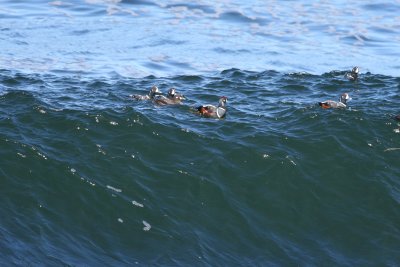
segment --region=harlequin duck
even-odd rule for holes
[[[353,68],[350,73],[346,73],[346,75],[345,75],[347,79],[349,79],[351,81],[356,81],[358,79],[359,69],[357,66]]]
[[[224,96],[220,98],[218,107],[217,107],[213,105],[204,105],[197,107],[197,110],[202,116],[210,118],[224,118],[226,114],[227,110],[226,104],[227,102],[227,97]]]
[[[182,100],[186,99],[185,98],[182,94],[176,93],[176,89],[175,88],[171,88],[170,90],[169,88],[168,94],[167,96],[159,95],[158,95],[154,97],[154,101],[156,104],[163,105],[173,105],[180,104]]]
[[[150,91],[148,95],[131,95],[129,96],[137,100],[149,100],[154,98],[155,96],[160,95],[161,95],[161,91],[159,90],[157,86],[153,86]]]
[[[332,108],[346,108],[347,106],[347,101],[351,100],[348,93],[343,93],[340,97],[338,102],[330,100],[324,101],[325,102],[321,102],[317,103],[320,104],[318,105],[325,109]]]
[[[177,93],[175,88],[171,88],[168,92],[168,93],[167,97],[176,101],[180,101],[186,99],[184,96],[184,95]]]

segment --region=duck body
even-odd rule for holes
[[[398,116],[397,114],[394,118],[395,120],[400,121],[400,113]]]
[[[181,104],[182,100],[186,99],[185,98],[182,94],[176,93],[176,92],[175,88],[171,88],[168,92],[167,96],[159,95],[155,96],[154,98],[154,102],[159,105],[172,105]]]
[[[334,108],[346,108],[346,105],[344,103],[331,100],[325,100],[327,101],[319,102],[319,106],[320,106],[325,109]]]
[[[347,93],[345,93],[341,95],[339,99],[339,102],[331,100],[327,100],[322,102],[317,103],[324,109],[335,108],[346,108],[347,106],[347,101],[351,99]]]
[[[134,98],[134,99],[139,101],[140,100],[150,100],[154,98],[159,95],[161,95],[161,91],[159,90],[157,86],[153,86],[150,91],[148,95],[130,95],[130,97]]]
[[[219,101],[219,105],[218,106],[210,105],[202,105],[198,107],[197,106],[197,110],[200,114],[201,115],[208,118],[219,118],[217,119],[224,118],[226,115],[227,109],[226,105],[227,101],[227,97],[221,97]]]

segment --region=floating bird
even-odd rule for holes
[[[393,118],[396,120],[400,121],[400,113],[399,115],[397,115]]]
[[[346,73],[345,77],[351,81],[356,81],[358,79],[359,69],[357,66],[353,68],[350,73]]]
[[[225,117],[227,110],[226,104],[227,102],[227,97],[224,96],[220,98],[218,107],[217,107],[213,105],[204,105],[197,107],[197,110],[202,116],[210,118],[221,118]]]
[[[161,95],[161,91],[159,90],[157,86],[153,86],[150,91],[148,95],[131,95],[129,96],[137,100],[149,100],[154,98],[155,96],[160,95]]]
[[[347,106],[347,101],[351,100],[348,93],[343,93],[340,97],[338,102],[330,100],[324,101],[325,102],[321,102],[317,103],[320,104],[318,105],[325,109],[332,108],[346,108]]]
[[[167,97],[176,101],[180,101],[185,99],[184,95],[177,93],[175,88],[171,88],[168,92],[168,93]]]
[[[177,93],[175,88],[170,88],[167,95],[168,96],[158,95],[154,97],[154,101],[156,104],[163,105],[174,105],[179,104],[186,98],[181,94]]]

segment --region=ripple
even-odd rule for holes
[[[399,182],[399,133],[393,115],[398,113],[400,80],[395,58],[398,49],[397,22],[392,18],[397,4],[389,4],[381,10],[373,3],[331,3],[281,2],[275,6],[258,1],[240,3],[236,1],[187,3],[186,2],[122,1],[89,1],[80,4],[40,1],[34,4],[6,1],[0,10],[2,18],[0,45],[3,50],[0,67],[0,199],[0,246],[3,252],[0,265],[41,265],[126,265],[130,264],[188,266],[194,265],[241,266],[274,265],[388,265],[398,262]],[[181,105],[160,107],[151,101],[133,101],[128,95],[145,93],[155,84],[165,93],[172,86],[188,98]],[[224,120],[206,119],[195,113],[195,106],[206,103],[217,104],[221,95],[228,96],[228,114]],[[347,110],[323,110],[316,103],[321,100],[337,98],[344,90],[353,97]],[[357,64],[361,71],[357,82],[350,82],[343,76]]]
[[[400,6],[399,4],[391,3],[381,3],[377,4],[368,4],[362,5],[362,7],[368,10],[375,11],[378,7],[379,9],[379,10],[387,12],[393,12],[398,13],[400,10]]]
[[[256,23],[260,25],[263,25],[268,23],[268,20],[264,19],[256,18],[252,18],[245,15],[239,12],[235,11],[229,11],[231,12],[226,12],[219,14],[219,19],[228,21],[232,22],[241,23]]]

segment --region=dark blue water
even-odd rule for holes
[[[235,1],[186,3],[178,1],[87,1],[25,2],[3,1],[0,7],[0,266],[400,266],[400,123],[392,118],[400,113],[399,42],[400,4],[384,2],[359,2],[253,1],[242,3]],[[164,93],[173,86],[187,98],[180,106],[158,106],[149,101],[134,101],[129,94],[145,94],[156,84]],[[228,112],[226,118],[219,120],[203,118],[195,114],[195,107],[205,103],[216,104],[220,96],[228,96]],[[316,103],[328,99],[337,100],[346,91],[352,98],[347,109],[323,110]],[[359,80],[352,83],[344,75],[355,65],[360,67]]]

